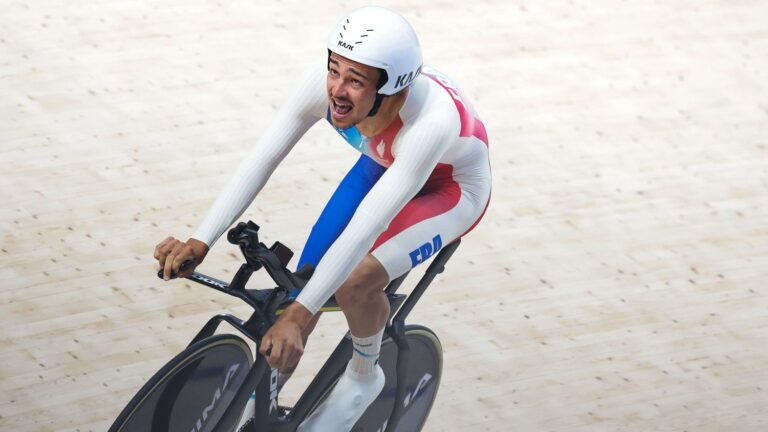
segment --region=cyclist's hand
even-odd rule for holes
[[[154,258],[157,259],[163,271],[164,280],[169,280],[172,272],[176,273],[179,277],[187,277],[194,271],[195,267],[202,262],[208,251],[208,246],[204,243],[198,240],[190,238],[186,243],[172,237],[168,237],[155,247]],[[180,265],[186,261],[192,261],[192,265],[188,266],[184,271],[180,273]]]
[[[308,310],[298,303],[295,303],[288,307],[286,311],[268,331],[263,338],[259,350],[262,355],[266,356],[269,364],[280,371],[292,370],[296,366],[302,355],[304,348],[301,329],[306,326],[313,316]]]

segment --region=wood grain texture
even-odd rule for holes
[[[446,373],[426,431],[763,431],[768,427],[768,227],[768,3],[756,1],[481,1],[383,1],[411,19],[421,38],[427,63],[453,76],[474,98],[489,131],[495,191],[487,214],[413,313],[411,321],[432,326],[444,344]],[[165,235],[189,236],[232,171],[274,116],[303,67],[324,54],[325,36],[337,17],[360,2],[212,2],[106,2],[4,1],[0,15],[0,282],[0,431],[103,431],[142,383],[187,343],[209,316],[223,310],[247,313],[236,301],[184,282],[162,283],[153,276],[152,249]],[[279,239],[299,252],[313,222],[336,184],[358,156],[327,127],[318,125],[297,145],[244,216],[261,223],[266,243]],[[309,379],[344,329],[339,316],[323,318],[294,381],[286,389],[288,400]],[[236,249],[221,241],[200,270],[226,279],[238,268]]]

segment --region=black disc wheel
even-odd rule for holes
[[[165,365],[144,385],[123,410],[109,430],[111,432],[210,432],[220,419],[242,384],[254,359],[249,346],[239,337],[227,334],[211,336],[188,347]],[[231,419],[231,429],[234,430],[237,419]]]
[[[436,335],[428,328],[409,324],[405,329],[406,339],[410,348],[405,386],[406,394],[403,403],[404,413],[393,429],[399,432],[411,432],[421,430],[429,414],[438,391],[442,370],[442,347]],[[386,376],[386,383],[381,393],[358,421],[352,431],[357,432],[371,432],[384,431],[390,421],[389,417],[395,402],[397,383],[396,361],[397,357],[397,347],[391,338],[386,338],[382,344],[379,362]]]

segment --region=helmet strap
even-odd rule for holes
[[[386,95],[377,92],[376,98],[373,106],[371,110],[368,115],[368,117],[372,117],[376,115],[380,107],[383,100]],[[381,89],[385,85],[388,80],[388,76],[387,72],[383,69],[378,69],[380,74],[379,79],[377,85],[377,91]]]
[[[380,107],[383,100],[386,95],[381,94],[377,93],[376,98],[374,102],[374,104],[371,110],[368,115],[368,117],[372,117],[376,115]]]

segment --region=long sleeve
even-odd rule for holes
[[[311,126],[323,117],[326,104],[325,89],[325,66],[318,62],[310,67],[299,82],[292,95],[246,158],[245,158],[213,204],[203,221],[192,236],[211,247],[223,233],[245,210],[250,204],[279,164]]]
[[[350,222],[319,263],[313,275],[296,300],[314,314],[340,286],[371,248],[379,234],[385,230],[391,221],[424,184],[447,148],[458,134],[458,121],[454,118],[456,109],[451,110],[436,110],[418,122],[401,131],[399,153],[392,164],[360,204]]]

